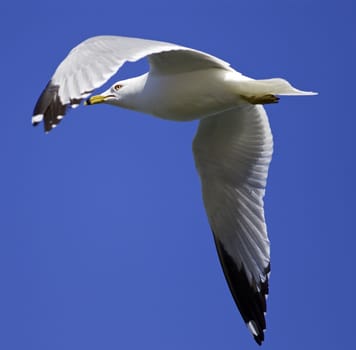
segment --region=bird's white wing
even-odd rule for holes
[[[270,249],[264,216],[263,199],[265,193],[266,181],[273,150],[273,140],[267,116],[263,107],[245,103],[236,108],[201,120],[193,145],[193,149],[196,165],[201,178],[204,203],[211,228],[213,232],[218,253],[223,270],[232,294],[244,320],[257,342],[261,344],[264,338],[266,303],[266,296],[268,292],[268,276],[270,269]]]
[[[102,85],[115,74],[122,65],[127,61],[133,62],[148,56],[150,64],[150,73],[155,74],[170,74],[214,67],[229,69],[229,64],[215,57],[199,51],[170,43],[134,38],[115,36],[99,36],[88,39],[76,46],[60,64],[38,100],[33,113],[32,122],[35,126],[44,119],[45,130],[49,131],[60,122],[69,107],[77,107],[83,98],[87,98],[94,90]]]

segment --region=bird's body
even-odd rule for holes
[[[202,70],[177,74],[145,74],[135,78],[129,79],[130,84],[126,84],[127,80],[122,82],[123,87],[121,88],[124,95],[120,100],[108,100],[108,103],[129,109],[137,110],[144,113],[149,114],[165,119],[177,121],[189,121],[203,118],[234,107],[242,101],[238,92],[238,79],[236,79],[237,74],[217,68],[211,68],[208,70]]]
[[[88,39],[73,49],[68,56],[59,66],[36,104],[32,121],[34,125],[44,121],[45,130],[49,131],[59,124],[69,107],[75,107],[106,81],[127,61],[134,61],[147,57],[150,64],[150,71],[140,76],[115,83],[110,89],[100,95],[89,97],[87,104],[105,103],[150,114],[163,119],[182,121],[201,120],[193,144],[193,151],[197,168],[201,178],[204,203],[213,233],[218,253],[230,290],[243,318],[257,343],[261,344],[264,339],[266,304],[270,266],[270,250],[264,215],[263,202],[269,165],[273,150],[273,141],[268,119],[262,104],[278,102],[276,95],[311,95],[315,93],[297,90],[283,79],[254,80],[232,69],[226,62],[203,52],[169,43],[132,38],[109,36],[102,36]]]

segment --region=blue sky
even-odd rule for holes
[[[275,150],[269,176],[265,205],[272,252],[272,269],[264,349],[350,349],[354,347],[355,281],[355,155],[354,68],[356,23],[354,19],[356,5],[352,0],[330,1],[196,1],[104,2],[62,0],[58,1],[4,2],[0,5],[2,41],[0,157],[1,164],[0,231],[0,348],[8,350],[181,349],[257,349],[232,300],[220,267],[201,198],[200,185],[191,154],[191,142],[198,123],[173,123],[109,106],[81,107],[71,112],[61,125],[47,136],[40,128],[32,128],[30,120],[34,104],[56,67],[72,47],[90,36],[102,34],[125,35],[173,42],[205,51],[230,62],[234,68],[254,78],[285,77],[300,89],[319,91],[318,97],[282,98],[279,104],[267,107],[275,143]],[[115,80],[143,73],[147,64],[127,64]]]

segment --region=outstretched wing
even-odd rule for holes
[[[49,131],[59,123],[65,114],[69,106],[73,108],[77,107],[83,99],[88,97],[94,90],[102,85],[115,74],[122,65],[127,61],[133,62],[148,56],[150,64],[150,73],[155,74],[170,74],[214,67],[230,69],[227,63],[215,57],[199,51],[170,43],[134,38],[114,36],[99,36],[88,39],[76,46],[60,64],[38,100],[33,113],[32,122],[35,126],[44,119],[45,130]]]
[[[266,296],[268,292],[268,276],[270,269],[270,249],[264,215],[263,202],[269,165],[271,160],[273,149],[273,141],[267,116],[263,107],[245,103],[236,108],[201,120],[193,145],[193,149],[196,165],[201,178],[204,203],[215,240],[217,250],[224,273],[234,299],[244,320],[254,337],[257,343],[261,344],[264,339],[266,304]]]

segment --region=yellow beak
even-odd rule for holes
[[[105,101],[106,97],[107,96],[98,95],[94,95],[96,96],[93,96],[88,99],[84,102],[84,105],[90,105],[102,103]]]

